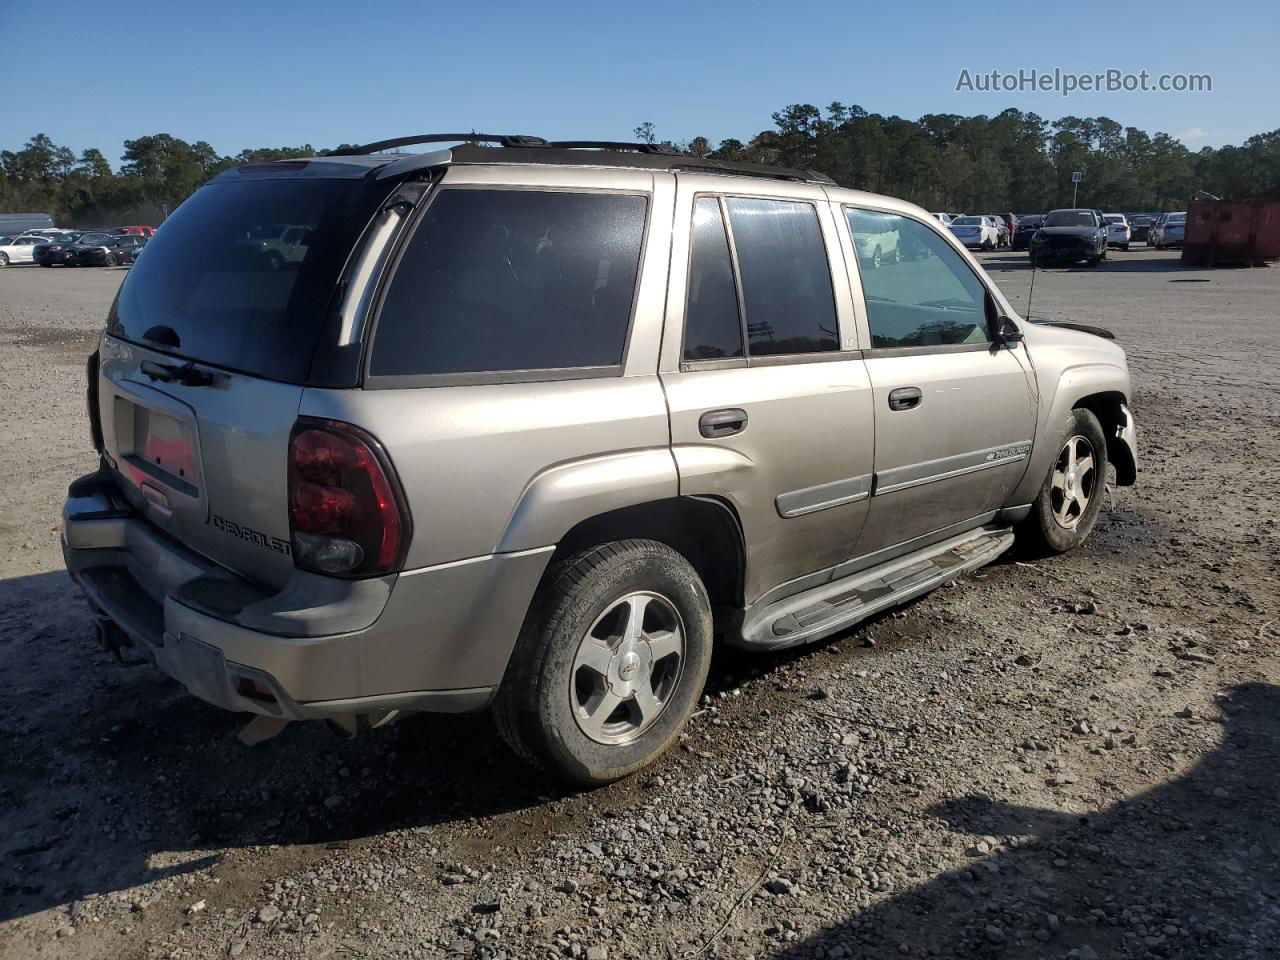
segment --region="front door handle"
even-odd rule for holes
[[[922,392],[920,388],[914,387],[905,387],[895,389],[888,394],[888,404],[891,410],[898,411],[913,409],[919,406],[922,401]]]
[[[702,414],[699,420],[699,427],[702,437],[710,439],[728,437],[742,432],[746,428],[748,421],[748,416],[745,410],[738,408],[731,408],[711,411]]]

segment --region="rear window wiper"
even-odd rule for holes
[[[194,361],[189,361],[184,364],[167,364],[149,360],[143,362],[140,368],[143,373],[153,380],[157,380],[165,382],[177,382],[187,386],[203,386],[212,384],[213,378],[212,373],[196,368]]]

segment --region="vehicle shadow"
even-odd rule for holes
[[[1147,956],[1200,958],[1273,957],[1280,949],[1280,807],[1280,686],[1258,683],[1235,687],[1219,698],[1222,720],[1196,719],[1184,722],[1220,723],[1220,745],[1181,777],[1090,816],[1012,805],[979,795],[956,796],[929,811],[966,840],[968,863],[848,917],[774,954],[778,960],[824,957],[888,958],[905,956],[1006,958]]]
[[[236,737],[248,719],[201,702],[148,664],[127,669],[93,644],[89,610],[64,572],[0,580],[0,798],[0,923],[95,894],[105,894],[215,865],[228,849],[265,845],[338,845],[400,829],[496,817],[492,830],[518,829],[535,837],[545,835],[550,802],[572,794],[574,789],[526,767],[512,777],[513,759],[487,716],[417,716],[354,740],[339,739],[320,724],[293,724],[275,739],[248,749]],[[622,805],[633,786],[623,784],[597,795],[597,806]]]

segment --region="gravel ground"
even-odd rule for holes
[[[61,569],[56,520],[67,481],[93,466],[83,413],[82,362],[123,272],[117,270],[0,270],[0,441],[0,683],[0,956],[91,958],[311,957],[660,958],[1259,958],[1280,956],[1280,595],[1276,489],[1280,474],[1280,276],[1275,269],[1184,271],[1173,254],[1134,250],[1100,267],[1037,272],[1034,313],[1112,327],[1130,354],[1142,456],[1138,487],[1118,490],[1087,545],[1072,555],[1027,563],[1015,555],[832,641],[782,658],[718,654],[708,695],[678,748],[653,770],[605,789],[578,793],[516,764],[486,718],[419,717],[354,742],[311,724],[250,750],[234,739],[243,719],[204,705],[149,668],[124,668],[91,645],[87,608]],[[985,266],[1021,309],[1031,277],[1024,255],[984,255]]]

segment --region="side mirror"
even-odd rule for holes
[[[1007,344],[1017,343],[1023,341],[1024,335],[1022,331],[1012,319],[1006,316],[1000,316],[997,322],[997,337],[1000,342]]]

